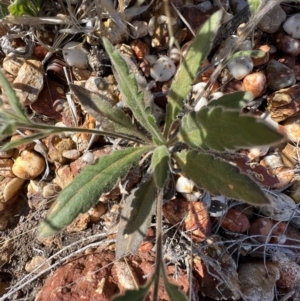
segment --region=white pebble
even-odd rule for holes
[[[208,104],[208,101],[206,97],[201,97],[197,103],[196,104],[194,108],[194,111],[198,112],[199,110],[200,112],[200,109]]]
[[[298,13],[293,15],[286,20],[283,25],[283,29],[294,38],[296,39],[300,39],[300,13]]]
[[[235,79],[240,80],[244,78],[244,77],[252,72],[253,68],[253,63],[251,58],[249,57],[244,57],[238,57],[231,60],[227,65],[228,68],[230,72]]]
[[[129,27],[131,34],[135,39],[143,37],[147,35],[148,35],[148,26],[147,22],[143,21],[134,20]]]
[[[176,184],[176,188],[177,192],[184,193],[192,193],[194,186],[194,182],[183,176],[180,176],[177,181]]]
[[[80,69],[86,69],[88,65],[87,62],[88,62],[87,57],[87,51],[82,47],[81,43],[75,42],[68,42],[63,48],[63,57],[67,64],[72,67],[76,67]]]
[[[157,60],[151,68],[150,71],[150,76],[155,80],[159,82],[162,82],[167,81],[174,75],[176,71],[176,67],[172,60],[166,56],[162,56]]]
[[[88,151],[84,153],[82,157],[82,160],[88,163],[89,164],[93,164],[95,160],[95,158],[93,154],[90,152]]]

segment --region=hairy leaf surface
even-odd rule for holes
[[[103,38],[103,42],[106,50],[115,69],[118,77],[118,82],[121,90],[124,95],[128,106],[132,111],[134,116],[140,123],[152,136],[161,141],[163,141],[163,139],[159,129],[157,125],[149,121],[149,113],[147,113],[146,108],[144,101],[144,94],[139,87],[134,73],[130,73],[127,65],[125,61],[119,53],[117,52],[106,38]]]
[[[121,218],[118,229],[116,244],[116,258],[119,259],[128,253],[136,253],[140,244],[146,235],[147,230],[150,226],[152,214],[154,213],[155,206],[154,206],[157,194],[157,189],[153,176],[150,179],[143,183],[136,189],[135,189],[127,199],[123,209],[121,213]]]
[[[176,161],[182,169],[186,177],[194,181],[196,185],[205,189],[215,195],[223,195],[227,197],[246,202],[250,204],[259,205],[263,205],[271,203],[267,197],[260,188],[248,175],[241,173],[237,167],[210,154],[199,153],[195,151],[188,152],[183,150],[181,153],[175,154]]]
[[[235,92],[227,94],[224,95],[217,99],[213,100],[208,103],[207,107],[211,107],[222,106],[225,108],[230,109],[235,109],[237,110],[243,108],[248,103],[252,100],[254,99],[253,94],[250,92],[238,91],[240,92]]]
[[[25,115],[25,112],[15,92],[15,91],[2,72],[0,70],[0,82],[2,86],[4,91],[8,98],[12,109],[18,121],[26,123],[32,123],[29,118]]]
[[[219,151],[233,150],[239,148],[246,147],[259,146],[273,144],[279,141],[284,137],[271,128],[261,120],[258,120],[254,117],[247,115],[241,115],[239,111],[231,110],[226,110],[221,107],[215,107],[211,108],[205,107],[197,112],[193,111],[183,117],[178,138],[186,143],[193,148],[213,149]]]
[[[43,238],[49,236],[71,223],[78,215],[80,213],[85,212],[98,202],[99,196],[103,193],[110,191],[119,177],[124,177],[133,164],[137,164],[142,154],[152,149],[149,147],[144,147],[134,148],[130,148],[115,151],[108,155],[103,156],[98,159],[95,164],[86,166],[83,170],[60,194],[58,198],[49,211],[46,219],[41,224],[39,227],[38,237]]]
[[[74,84],[70,84],[70,88],[75,94],[85,109],[90,115],[94,116],[96,120],[101,121],[101,127],[105,130],[112,131],[114,132],[137,137],[144,141],[145,138],[145,134],[141,133],[132,123],[130,119],[122,110],[117,107],[113,107],[109,101],[109,100],[104,99],[98,94],[90,91]]]
[[[159,188],[163,188],[164,185],[168,177],[170,168],[169,167],[170,154],[166,146],[162,146],[156,147],[152,156],[151,165],[151,167],[156,185]]]
[[[188,51],[181,64],[172,83],[168,97],[168,101],[166,117],[166,123],[164,133],[165,136],[167,136],[171,125],[182,109],[184,99],[186,98],[191,88],[191,86],[197,74],[199,67],[208,54],[214,40],[216,34],[219,28],[220,22],[222,18],[222,11],[218,11],[211,16],[204,24],[198,32],[190,46]]]

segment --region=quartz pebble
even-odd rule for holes
[[[256,72],[249,74],[244,78],[243,82],[245,90],[251,92],[255,98],[262,96],[266,90],[267,85],[266,82],[267,82],[266,77],[262,72]]]
[[[45,163],[44,158],[39,155],[34,151],[24,150],[17,159],[16,159],[12,168],[13,173],[19,178],[27,180],[36,178],[39,175],[44,171],[45,167]]]
[[[298,13],[293,15],[286,20],[283,25],[283,29],[294,38],[296,39],[300,39],[300,13]]]
[[[282,8],[281,9],[280,5],[276,5],[271,10],[267,12],[258,24],[258,28],[263,31],[267,33],[275,33],[279,28],[283,21],[284,22],[286,18],[286,14]]]
[[[256,56],[252,57],[252,62],[253,60],[254,67],[260,66],[266,64],[269,60],[270,46],[268,45],[260,45],[258,49],[256,50],[260,50],[265,54],[262,56]]]
[[[252,72],[253,68],[253,63],[251,58],[249,57],[239,57],[232,59],[227,65],[227,66],[230,72],[235,79],[240,80],[244,78],[244,77]]]
[[[64,59],[68,64],[68,65],[72,67],[76,67],[82,69],[86,69],[88,65],[87,64],[88,60],[87,55],[87,51],[83,48],[81,43],[75,42],[69,42],[63,47],[63,51],[62,51]]]
[[[159,82],[163,82],[168,80],[174,75],[176,71],[176,67],[172,60],[164,55],[157,60],[151,68],[150,70],[150,74],[153,79]]]
[[[267,71],[267,83],[269,88],[276,91],[277,90],[291,86],[296,83],[296,81],[294,71],[282,64],[274,60],[270,60],[267,66],[266,73]]]

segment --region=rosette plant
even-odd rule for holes
[[[131,118],[120,108],[113,105],[106,99],[81,87],[70,84],[70,89],[77,97],[86,111],[100,121],[102,130],[95,133],[125,139],[132,142],[126,148],[114,151],[110,154],[98,158],[94,164],[86,166],[78,176],[61,192],[38,229],[38,238],[42,239],[55,233],[72,222],[80,213],[85,212],[97,203],[101,194],[109,192],[120,178],[124,178],[131,168],[138,164],[145,164],[145,174],[142,181],[128,196],[122,210],[116,240],[116,257],[120,258],[129,253],[135,253],[143,239],[150,224],[152,216],[156,214],[157,230],[157,258],[156,271],[147,285],[136,291],[127,291],[124,296],[117,297],[118,300],[143,300],[151,284],[155,283],[154,293],[157,297],[159,275],[163,276],[170,298],[175,295],[182,300],[186,299],[173,285],[168,282],[163,268],[161,234],[163,200],[167,197],[166,190],[174,175],[174,170],[178,170],[197,185],[214,195],[223,195],[229,198],[239,200],[256,205],[266,205],[271,203],[257,182],[225,159],[224,153],[242,148],[278,143],[283,138],[278,132],[262,121],[252,116],[241,113],[241,107],[249,98],[249,93],[243,92],[233,93],[212,101],[198,111],[184,109],[184,102],[188,95],[199,68],[209,52],[220,23],[222,13],[218,11],[212,15],[199,31],[193,41],[176,74],[169,92],[164,127],[161,131],[152,112],[152,95],[145,87],[145,81],[111,44],[107,39],[103,37],[103,45],[110,58],[113,71],[126,104],[132,113]],[[10,122],[7,126],[15,127],[30,122],[26,119],[16,123]],[[56,129],[48,127],[48,133],[55,131],[65,131],[69,128]],[[42,126],[40,136],[36,134],[38,138],[45,134],[48,126]]]

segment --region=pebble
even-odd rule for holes
[[[69,42],[64,46],[62,51],[64,60],[65,60],[70,67],[76,67],[82,69],[86,69],[88,66],[88,61],[87,52],[88,51],[83,48],[81,43],[75,42]]]
[[[297,114],[300,112],[300,83],[295,85],[288,88],[279,90],[275,92],[267,97],[268,105],[268,109],[273,120],[279,122],[286,120],[287,118]]]
[[[265,15],[258,24],[258,28],[263,31],[267,33],[274,33],[278,30],[280,26],[286,19],[286,14],[282,8],[281,9],[280,5],[276,5],[275,7],[265,14]]]
[[[297,163],[298,163],[298,147],[290,143],[287,143],[285,147],[282,150],[280,154],[282,159],[283,165],[293,169],[295,168]]]
[[[181,176],[177,179],[176,186],[176,191],[182,193],[191,193],[193,191],[194,185],[195,185],[193,181],[183,176]]]
[[[142,41],[138,39],[136,39],[130,42],[130,46],[133,51],[135,55],[138,59],[142,59],[150,53],[150,49],[148,45]]]
[[[31,260],[27,262],[25,266],[25,270],[29,273],[32,272],[36,274],[41,272],[46,269],[50,266],[50,264],[45,257],[41,256],[34,256]]]
[[[253,68],[253,63],[251,58],[249,57],[239,57],[231,60],[227,65],[228,68],[230,72],[235,79],[240,80],[244,78],[244,77],[252,72]]]
[[[274,287],[276,286],[276,282],[280,277],[279,271],[275,264],[269,262],[265,262],[254,262],[239,264],[238,275],[241,287],[241,292],[244,299],[250,301],[269,301],[274,299]]]
[[[176,71],[176,67],[172,60],[166,56],[162,56],[157,60],[151,68],[150,71],[150,76],[155,80],[159,82],[162,82],[167,81],[174,75]]]
[[[209,216],[206,207],[200,202],[190,202],[184,198],[176,198],[166,203],[163,207],[163,213],[170,223],[174,225],[179,223],[183,226],[184,230],[190,233],[193,240],[197,242],[202,242],[210,234],[211,230],[211,224]]]
[[[7,202],[17,195],[22,187],[25,181],[24,179],[21,179],[17,177],[14,178],[9,180],[5,186],[3,192],[3,193],[4,202]]]
[[[107,209],[105,205],[101,202],[99,202],[95,207],[91,208],[88,212],[90,216],[90,220],[92,223],[96,223],[100,221],[102,215],[106,213]]]
[[[60,113],[62,109],[62,105],[61,104],[65,98],[65,93],[60,84],[52,80],[48,79],[47,83],[40,93],[36,101],[29,106],[34,112],[45,115],[56,120],[57,121],[61,121],[62,117]]]
[[[245,91],[248,91],[252,93],[255,99],[256,98],[262,96],[265,92],[267,87],[267,83],[266,76],[261,72],[255,72],[250,74],[249,74],[244,78],[243,82]]]
[[[148,25],[146,21],[144,21],[134,20],[129,27],[130,32],[132,37],[135,39],[141,38],[147,36],[148,34]]]
[[[296,83],[296,81],[294,71],[282,64],[274,60],[270,60],[268,64],[266,69],[267,75],[267,84],[269,88],[276,91],[287,87],[291,86]]]
[[[12,168],[13,173],[19,178],[27,180],[36,178],[38,176],[44,171],[45,167],[45,163],[44,158],[39,155],[34,151],[26,150],[24,150],[17,159],[16,159]]]
[[[289,291],[295,287],[296,285],[300,283],[300,266],[292,260],[286,256],[286,254],[281,252],[277,252],[272,254],[271,259],[274,264],[275,264],[279,271],[280,277],[275,284],[279,287],[283,289],[288,289]]]
[[[300,53],[300,40],[294,38],[287,34],[284,30],[280,29],[270,37],[275,46],[284,53],[295,57]]]
[[[43,66],[41,62],[37,60],[28,60],[20,67],[18,74],[13,83],[13,87],[15,88],[17,96],[18,96],[22,105],[28,105],[36,101],[44,85],[44,70]]]
[[[15,76],[17,76],[18,73],[21,67],[25,61],[25,58],[21,56],[19,56],[13,53],[9,53],[4,59],[2,65],[3,63],[3,69],[7,72]]]
[[[269,61],[270,51],[270,46],[268,45],[260,45],[258,49],[256,50],[260,50],[265,54],[261,57],[259,56],[255,57],[257,56],[252,57],[252,59],[254,67],[260,66],[265,64]]]
[[[285,120],[282,124],[286,132],[287,138],[291,141],[297,143],[300,141],[300,121],[299,116],[294,116]]]
[[[277,193],[279,194],[271,193],[273,194],[268,194],[272,202],[272,206],[261,206],[260,209],[260,213],[274,220],[279,221],[289,221],[293,215],[296,207],[296,205],[292,198],[283,193]]]
[[[246,215],[238,210],[232,208],[228,210],[226,214],[222,220],[221,226],[225,229],[234,233],[242,233],[246,231],[247,231],[250,226],[250,223]]]
[[[286,20],[283,25],[283,29],[294,38],[296,39],[300,39],[300,13],[296,13],[298,14],[295,14],[286,19]]]

